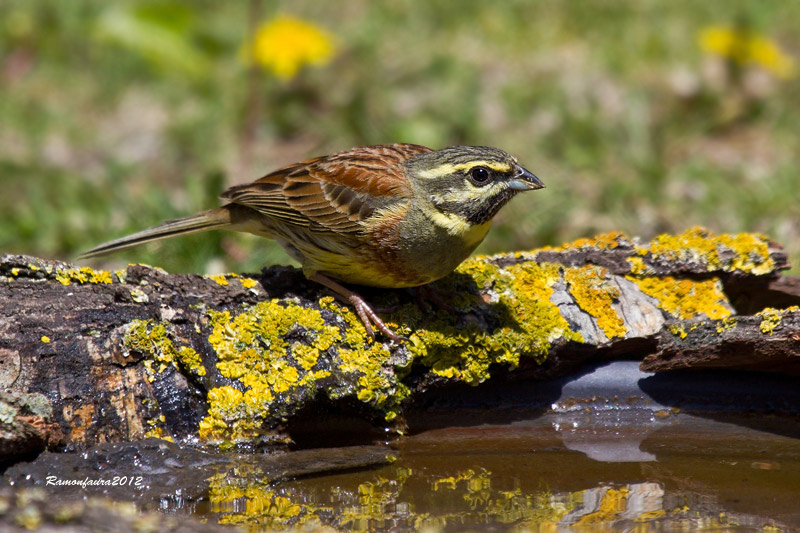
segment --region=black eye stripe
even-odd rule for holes
[[[476,202],[468,202],[450,201],[437,204],[437,207],[444,212],[457,213],[473,225],[478,225],[483,224],[491,220],[497,213],[516,193],[512,190],[503,188],[500,192]]]

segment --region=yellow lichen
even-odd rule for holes
[[[338,305],[333,297],[323,297],[318,302],[321,309],[327,310],[343,318],[347,326],[345,334],[344,342],[350,346],[362,346],[367,342],[368,338],[366,330],[363,324],[354,312],[348,307],[343,307]]]
[[[480,257],[465,261],[454,274],[434,284],[454,311],[426,310],[410,303],[395,306],[395,311],[382,316],[389,327],[408,338],[406,355],[395,360],[383,345],[370,340],[362,323],[349,306],[339,306],[331,297],[320,298],[318,310],[279,300],[264,302],[235,311],[211,312],[209,341],[217,353],[219,372],[235,383],[209,393],[209,413],[200,426],[200,434],[204,439],[230,444],[262,435],[265,421],[272,423],[293,414],[299,399],[323,390],[332,400],[351,395],[381,411],[387,421],[395,419],[408,390],[401,380],[413,365],[442,378],[477,384],[489,378],[492,366],[516,367],[524,356],[543,362],[554,341],[585,342],[579,332],[573,331],[557,305],[552,302],[554,290],[566,288],[579,307],[592,316],[609,340],[627,335],[625,323],[613,308],[620,295],[606,270],[595,266],[572,267],[523,261],[511,264]],[[634,275],[628,278],[657,300],[664,310],[682,319],[703,315],[713,318],[727,318],[732,312],[718,280],[697,281],[668,278],[640,278],[648,272],[648,261],[673,257],[702,263],[709,269],[748,269],[755,274],[772,267],[766,240],[760,236],[716,236],[695,228],[680,236],[656,238],[650,247],[637,247],[622,233],[613,233],[572,243],[572,247],[635,250],[630,262]],[[377,306],[404,300],[391,291],[371,302]],[[316,381],[334,375],[334,379],[321,386]],[[676,245],[688,247],[690,252],[675,250]]]
[[[608,523],[616,519],[619,515],[627,510],[627,500],[631,490],[626,487],[619,489],[608,488],[604,494],[597,509],[590,513],[583,515],[576,523],[577,527]]]
[[[188,346],[181,346],[177,351],[177,358],[181,365],[185,368],[199,376],[203,376],[206,374],[206,370],[198,353],[192,348]]]
[[[636,284],[644,293],[656,299],[661,309],[683,320],[703,316],[713,319],[727,318],[732,312],[721,283],[717,278],[702,280],[679,279],[669,276],[661,278],[650,277],[641,279],[631,276],[626,276],[629,280]]]
[[[173,438],[169,435],[165,433],[163,426],[166,420],[163,414],[155,418],[145,421],[150,428],[145,432],[144,437],[148,438],[152,437],[174,442]]]
[[[248,277],[240,277],[240,282],[244,288],[249,289],[251,289],[255,287],[259,284],[258,281]]]
[[[319,356],[319,349],[312,346],[305,345],[300,343],[294,343],[291,348],[291,352],[302,368],[306,371],[310,371],[317,363]]]
[[[360,372],[361,374],[357,381],[357,398],[361,401],[373,404],[380,407],[386,406],[391,394],[397,385],[395,378],[387,373],[384,366],[392,354],[381,345],[374,342],[367,350],[349,349],[343,348],[338,352],[342,362],[341,370],[349,373]]]
[[[207,398],[209,407],[208,414],[199,424],[199,434],[202,439],[209,440],[222,441],[221,444],[225,444],[225,437],[232,434],[252,437],[256,436],[259,425],[248,414],[249,409],[244,400],[244,396],[241,391],[228,385],[209,390]]]
[[[631,267],[630,273],[634,275],[644,275],[651,272],[646,263],[654,261],[682,262],[701,267],[707,271],[723,270],[727,272],[738,271],[754,275],[763,275],[772,272],[776,265],[769,252],[769,239],[764,235],[752,233],[714,235],[710,230],[700,227],[693,227],[680,234],[663,234],[656,237],[649,243],[635,246],[633,241],[622,232],[613,232],[590,238],[584,238],[556,247],[545,247],[537,251],[565,252],[585,249],[610,250],[623,246],[633,248],[633,255],[627,259]]]
[[[247,289],[252,289],[258,285],[258,281],[248,277],[244,277],[234,273],[208,275],[207,278],[214,281],[221,286],[225,286],[229,285],[231,279],[239,280],[242,286]]]
[[[627,332],[627,328],[624,322],[612,305],[617,301],[620,295],[618,288],[610,284],[608,271],[604,268],[592,265],[565,269],[565,279],[569,284],[569,291],[581,309],[597,319],[598,326],[609,340],[617,337],[624,338]]]
[[[670,324],[666,327],[672,334],[683,339],[684,339],[689,335],[685,328],[683,324]]]
[[[643,258],[637,255],[627,258],[627,262],[629,263],[630,267],[630,273],[633,275],[644,275],[649,273],[649,269],[645,264]]]
[[[321,526],[320,516],[333,512],[329,507],[308,505],[278,494],[268,481],[252,482],[244,487],[232,484],[230,474],[220,473],[209,477],[209,499],[218,508],[227,509],[231,506],[226,504],[243,499],[246,503],[239,512],[227,512],[218,518],[221,524],[251,524],[272,530],[282,530],[290,526],[291,528]],[[253,467],[250,479],[259,479],[265,476]]]
[[[646,246],[637,248],[637,253],[643,256],[649,254],[652,259],[663,259],[704,266],[707,271],[721,270],[726,272],[737,271],[755,275],[763,275],[774,271],[775,265],[769,251],[769,240],[766,236],[749,233],[716,235],[704,228],[695,227],[677,235],[664,234],[656,237]]]
[[[263,422],[273,410],[275,401],[285,394],[292,393],[300,388],[312,386],[325,373],[314,371],[321,353],[327,351],[341,336],[338,328],[326,325],[319,311],[273,300],[258,303],[233,317],[230,312],[210,312],[212,331],[208,339],[218,355],[217,368],[223,376],[240,382],[245,392],[230,388],[214,389],[215,393],[209,395],[209,414],[200,424],[200,436],[207,440],[232,443],[248,440],[257,435]],[[289,344],[285,337],[291,332],[305,341]]]
[[[780,326],[781,322],[781,314],[779,310],[772,308],[766,308],[756,315],[761,317],[760,329],[762,333],[768,334],[771,336],[776,328]]]
[[[173,437],[167,434],[165,434],[163,429],[159,427],[154,427],[145,432],[144,437],[147,438],[156,438],[170,442],[174,442]]]
[[[114,281],[111,272],[102,270],[94,270],[89,267],[83,267],[78,269],[72,268],[60,268],[56,270],[55,279],[63,285],[68,285],[73,282],[81,284],[89,283],[96,284],[110,284]]]
[[[223,286],[227,286],[229,284],[227,278],[225,274],[217,274],[219,275],[214,275],[206,276],[210,279],[214,281],[218,284]]]
[[[42,336],[40,339],[42,343],[50,343],[51,341],[51,339],[47,336]]]

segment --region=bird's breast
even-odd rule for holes
[[[473,225],[457,215],[446,214],[436,210],[427,211],[413,207],[404,214],[402,219],[372,227],[368,232],[370,245],[367,252],[374,258],[370,262],[376,265],[381,265],[381,269],[391,281],[392,285],[386,284],[380,285],[401,287],[422,285],[441,278],[449,274],[465,259],[469,256],[485,237],[490,227],[490,222],[479,225]]]

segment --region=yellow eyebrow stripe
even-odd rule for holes
[[[490,161],[482,161],[478,160],[456,165],[450,163],[444,164],[429,170],[420,173],[420,177],[427,179],[431,179],[452,174],[479,166],[485,167],[500,172],[508,172],[512,169],[510,165],[504,162]]]

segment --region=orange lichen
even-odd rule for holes
[[[617,337],[624,338],[628,330],[619,314],[612,306],[618,299],[620,295],[619,289],[609,282],[609,272],[604,268],[592,265],[565,269],[565,279],[569,284],[569,291],[581,309],[596,318],[598,326],[609,339]]]
[[[536,251],[549,251],[562,252],[588,248],[600,250],[610,250],[615,249],[623,245],[631,245],[631,240],[625,233],[617,231],[601,234],[591,238],[581,238],[557,247],[544,247]]]

